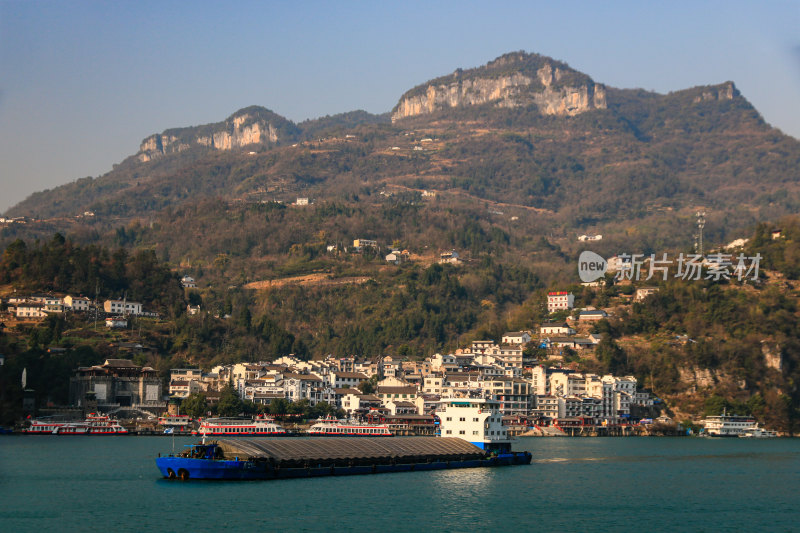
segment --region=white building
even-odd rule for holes
[[[526,331],[521,331],[519,332],[508,332],[503,335],[501,341],[502,344],[511,345],[525,345],[531,341],[531,337],[530,332]]]
[[[35,318],[33,319],[45,318],[47,314],[44,309],[44,305],[40,303],[19,303],[16,308],[16,318],[26,319]]]
[[[78,298],[68,295],[63,298],[65,306],[69,308],[73,311],[89,311],[91,307],[91,300],[87,298],[78,296]]]
[[[119,300],[105,300],[103,309],[106,313],[126,315],[142,315],[142,304],[138,302]]]
[[[350,372],[334,370],[329,373],[330,386],[334,388],[357,388],[359,384],[369,379],[366,375],[356,372]]]
[[[574,295],[565,291],[559,291],[555,292],[549,292],[547,303],[548,312],[551,313],[562,310],[572,309],[574,306]]]
[[[540,327],[540,335],[573,335],[577,332],[572,328],[565,322],[549,322],[547,323],[543,323]]]

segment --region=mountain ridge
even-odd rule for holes
[[[165,130],[144,139],[138,151],[101,177],[83,179],[32,195],[6,212],[10,215],[46,217],[74,215],[88,210],[119,216],[141,216],[192,199],[212,197],[292,200],[292,196],[325,196],[336,190],[376,189],[389,183],[419,189],[461,190],[484,200],[560,211],[578,223],[624,216],[640,216],[646,209],[700,205],[730,209],[739,201],[753,209],[776,204],[786,206],[765,214],[773,219],[800,205],[797,165],[800,143],[768,126],[731,81],[661,94],[642,90],[606,87],[562,62],[535,54],[513,52],[479,67],[436,78],[403,93],[393,111],[378,115],[357,111],[295,123],[260,105],[242,108],[218,123]],[[506,86],[510,91],[485,91],[439,105],[431,98],[425,111],[397,117],[404,101],[429,94],[428,88],[450,83],[500,83],[513,76],[526,76],[529,82]],[[537,96],[548,90],[556,99],[548,104]],[[632,207],[619,203],[619,195],[630,196]],[[563,104],[577,94],[576,107]]]

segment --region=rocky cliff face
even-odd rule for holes
[[[733,100],[733,98],[739,94],[733,82],[727,82],[721,85],[704,89],[701,94],[695,97],[693,101],[695,104],[703,101],[712,101]]]
[[[145,162],[165,155],[178,153],[196,146],[211,148],[219,150],[230,150],[251,145],[267,145],[276,144],[280,141],[279,134],[279,126],[275,122],[286,121],[282,119],[275,121],[264,117],[263,113],[239,111],[224,122],[196,128],[184,128],[177,130],[168,130],[160,134],[151,135],[142,141],[137,157],[140,161]]]
[[[515,107],[535,104],[544,114],[573,116],[590,110],[606,108],[606,92],[604,87],[586,79],[574,84],[567,78],[574,72],[547,60],[533,72],[520,60],[528,60],[529,56],[523,54],[519,56],[520,71],[495,75],[499,66],[507,71],[514,68],[513,59],[501,58],[488,65],[483,73],[480,68],[465,74],[460,70],[456,71],[450,81],[436,80],[422,90],[417,89],[405,94],[392,112],[392,122],[403,118],[430,113],[448,108],[479,105],[493,103],[498,107]]]

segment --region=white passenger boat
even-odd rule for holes
[[[709,416],[703,421],[706,435],[713,437],[737,437],[745,431],[757,427],[756,419],[751,416],[744,416],[728,415],[724,413],[722,415],[716,416]]]
[[[30,421],[30,425],[22,431],[24,434],[45,435],[51,435],[59,428],[68,424],[68,422],[62,421],[56,421],[45,419],[35,419]]]
[[[191,431],[193,435],[206,436],[283,436],[287,435],[287,431],[272,419],[264,416],[259,416],[254,419],[240,418],[228,418],[224,417],[203,419],[198,430]]]
[[[354,437],[363,436],[368,437],[393,436],[387,424],[363,424],[344,421],[329,416],[320,419],[308,429],[306,433],[310,436],[331,436]]]
[[[127,429],[122,426],[119,422],[104,415],[99,415],[92,412],[84,421],[71,423],[66,424],[54,430],[52,434],[63,435],[122,435],[128,433]]]
[[[739,438],[773,438],[778,436],[776,432],[762,428],[757,426],[745,430],[739,434]]]

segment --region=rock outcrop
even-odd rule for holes
[[[733,82],[727,82],[718,86],[710,87],[703,89],[701,93],[693,99],[694,104],[704,101],[712,101],[733,100],[735,96],[740,95]]]
[[[536,105],[543,114],[552,115],[572,116],[594,109],[606,109],[606,92],[604,86],[596,84],[588,77],[575,71],[564,64],[542,56],[520,53],[504,55],[483,67],[467,71],[457,70],[450,78],[439,78],[408,92],[402,97],[392,113],[392,121],[451,108],[481,105],[492,103],[498,107],[514,107]]]
[[[142,141],[137,157],[143,163],[162,156],[181,152],[194,147],[202,147],[220,150],[231,150],[248,146],[277,144],[281,141],[294,137],[296,126],[279,116],[263,108],[253,107],[238,111],[224,122],[197,127],[175,129],[152,135]]]

